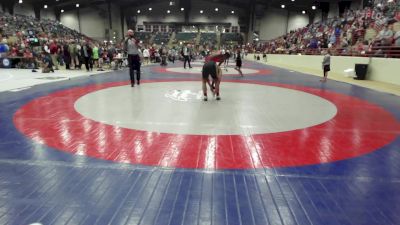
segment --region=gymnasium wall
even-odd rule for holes
[[[184,12],[181,12],[178,8],[178,6],[168,7],[168,3],[167,0],[166,2],[158,3],[154,3],[146,5],[136,8],[131,8],[127,10],[126,15],[135,15],[136,17],[137,25],[143,25],[145,21],[146,22],[165,22],[169,23],[182,22],[184,21]],[[169,14],[166,13],[167,8],[171,9],[171,13]],[[142,12],[139,14],[137,14],[137,10],[139,10]],[[147,10],[151,7],[152,11]]]
[[[60,21],[62,24],[72,29],[79,31],[84,34],[92,38],[99,40],[105,39],[105,31],[110,28],[109,23],[107,9],[107,5],[97,5],[96,8],[79,8],[79,21],[78,18],[78,13],[77,9],[75,10],[65,12],[61,14]],[[121,26],[120,11],[119,7],[112,5],[111,9],[112,19],[112,30],[116,32],[117,39],[122,39],[123,35]]]
[[[353,57],[335,56],[331,56],[331,72],[344,76],[347,74],[343,71],[350,68],[354,69],[355,64],[369,64],[368,68],[367,79],[391,84],[400,85],[400,76],[397,75],[400,68],[400,59],[384,58]],[[322,75],[322,67],[321,63],[323,59],[323,56],[297,55],[289,55],[269,54],[267,57],[267,63],[273,65],[285,67],[299,71],[305,70],[306,71],[321,71]],[[253,55],[248,55],[248,59],[252,59]]]
[[[14,8],[14,13],[17,14],[24,15],[28,16],[35,17],[35,12],[34,14],[33,6],[30,4],[16,4]]]
[[[328,19],[329,18],[333,18],[337,16],[339,16],[339,7],[337,2],[330,2],[329,7]]]
[[[200,0],[193,0],[192,3],[191,13],[189,17],[189,22],[194,23],[229,23],[233,26],[238,26],[239,15],[244,10],[233,7],[216,3],[202,1]],[[169,6],[169,1],[159,3],[153,3],[150,5],[144,5],[137,8],[133,8],[129,9],[127,14],[133,14],[137,16],[137,25],[142,25],[146,22],[162,22],[173,23],[175,22],[180,23],[184,23],[184,12],[180,11],[180,5]],[[167,9],[171,10],[171,14],[166,14]],[[219,7],[219,11],[215,12],[215,7]],[[136,14],[137,10],[141,10],[141,14]],[[200,14],[200,10],[204,10],[204,14]],[[231,10],[235,10],[235,14],[231,14]],[[152,11],[147,10],[151,6]]]
[[[256,20],[256,28],[260,33],[260,40],[269,40],[283,35],[292,30],[306,26],[310,22],[307,14],[304,15],[299,12],[289,12],[285,9],[269,8],[265,13],[263,17]]]
[[[74,10],[72,11],[68,11],[63,13],[60,17],[60,21],[63,25],[68,27],[74,30],[80,31],[79,30],[79,26],[77,12],[78,11]]]
[[[35,15],[34,10],[32,5],[27,3],[22,3],[24,4],[15,4],[14,10],[14,14],[24,15],[28,16],[35,17]],[[46,9],[42,8],[41,11],[41,18],[44,19],[50,19],[55,20],[56,18],[53,8],[50,8]]]
[[[215,3],[196,0],[192,0],[192,14],[190,17],[190,22],[207,22],[211,23],[215,22],[226,23],[231,23],[232,26],[239,26],[239,15],[245,12],[241,9],[227,5],[219,4]],[[215,7],[218,7],[219,11],[215,12]],[[231,10],[235,10],[235,14],[231,14]],[[199,11],[204,10],[203,16]]]
[[[318,10],[318,8],[315,12],[314,20],[311,22],[315,23],[320,22],[322,19],[322,14],[321,10]]]
[[[49,9],[42,9],[40,15],[41,15],[41,19],[47,19],[56,20],[56,17],[53,9],[51,8],[47,8]]]
[[[292,30],[297,30],[295,29],[301,28],[305,26],[309,23],[309,18],[307,14],[304,14],[304,15],[299,12],[290,12],[289,15],[288,23],[288,27],[287,32],[288,32]]]

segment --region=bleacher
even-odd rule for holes
[[[175,40],[178,42],[182,41],[183,42],[190,42],[194,41],[195,37],[196,39],[197,33],[191,33],[183,32],[179,32],[181,33],[177,33],[175,37]]]
[[[266,42],[259,44],[248,50],[268,53],[273,54],[302,54],[311,55],[320,54],[325,50],[330,49],[333,55],[371,57],[385,57],[400,58],[400,46],[398,37],[400,36],[400,2],[375,0],[371,6],[358,10],[348,10],[340,17],[314,23],[290,32],[282,36]],[[388,31],[382,31],[386,25]]]
[[[225,45],[226,44],[238,44],[242,43],[243,39],[240,33],[223,33],[221,36],[221,44]]]
[[[150,32],[135,32],[135,38],[140,39],[138,40],[143,41],[144,44],[149,44],[149,43],[151,39],[152,33]]]
[[[168,33],[157,33],[154,38],[154,41],[153,42],[158,45],[164,44],[168,44],[170,38],[170,34]]]
[[[29,31],[33,32],[34,36],[41,38],[52,38],[75,39],[89,39],[87,36],[83,35],[77,31],[71,29],[67,27],[56,21],[47,19],[38,20],[32,17],[24,15],[19,15],[17,14],[12,16],[8,14],[2,14],[0,17],[0,29],[2,34],[12,38],[12,36],[27,36]]]
[[[216,33],[201,33],[200,38],[200,44],[203,45],[215,45],[217,42],[217,37]]]

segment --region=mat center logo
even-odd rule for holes
[[[198,101],[202,99],[202,92],[200,91],[184,90],[169,90],[165,95],[165,97],[176,101],[188,102],[191,101]]]

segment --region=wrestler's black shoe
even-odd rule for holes
[[[217,95],[216,100],[220,101],[218,100],[221,100],[220,96],[218,96]]]

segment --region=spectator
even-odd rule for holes
[[[149,59],[150,61],[150,52],[147,46],[143,51],[144,62],[147,64],[151,63],[150,62]]]
[[[83,45],[81,48],[81,54],[83,61],[84,61],[87,72],[92,71],[93,69],[93,60],[92,62],[93,51],[92,49],[86,41],[85,42],[84,40]]]
[[[71,60],[71,55],[69,45],[66,43],[63,47],[63,57],[66,67],[67,70],[70,70]]]
[[[76,70],[77,66],[77,60],[76,60],[77,58],[76,45],[74,40],[71,40],[71,42],[68,46],[68,52],[70,53],[71,59],[71,67],[75,68]]]
[[[383,29],[379,32],[379,36],[378,34],[376,41],[378,41],[378,44],[379,42],[381,46],[387,46],[392,44],[394,34],[392,29],[393,28],[389,29],[389,25],[386,24]]]
[[[93,60],[94,66],[97,68],[99,68],[99,49],[97,44],[92,45],[94,46],[92,50],[93,52],[92,58]]]
[[[56,43],[52,40],[51,39],[49,47],[49,51],[51,55],[51,57],[53,64],[54,65],[56,70],[59,70],[57,59],[58,57],[59,49]]]
[[[395,44],[396,47],[400,47],[400,30],[396,32],[394,36],[394,40]]]
[[[42,54],[43,65],[42,66],[42,73],[47,73],[52,72],[54,73],[53,65],[53,61],[51,57],[50,53],[44,51]]]

